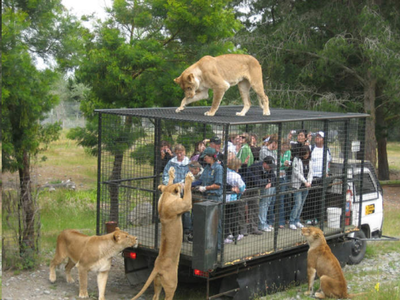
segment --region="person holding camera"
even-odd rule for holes
[[[163,140],[160,144],[161,144],[160,151],[161,162],[158,170],[158,174],[164,171],[165,167],[167,164],[172,158],[174,156],[171,150],[171,144],[167,141]]]

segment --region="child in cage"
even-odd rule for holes
[[[237,202],[246,189],[246,185],[241,177],[238,173],[238,171],[241,166],[241,160],[235,157],[233,157],[228,160],[227,167],[227,176],[226,183],[231,187],[231,191],[226,195],[225,218],[225,236],[224,243],[227,244],[232,243],[235,238],[238,241],[244,237],[241,233],[240,235],[238,230],[239,224],[239,219],[241,216],[238,211],[239,206]]]

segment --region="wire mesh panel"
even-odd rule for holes
[[[214,239],[217,250],[215,259],[220,266],[227,266],[296,247],[306,242],[299,233],[302,226],[319,226],[327,236],[344,232],[358,225],[359,215],[352,214],[348,204],[349,180],[358,188],[363,188],[363,175],[347,176],[355,164],[362,165],[364,154],[364,135],[366,115],[328,113],[290,110],[273,110],[270,117],[263,116],[261,110],[253,107],[245,117],[237,117],[235,113],[239,107],[220,107],[215,117],[207,117],[203,114],[209,108],[201,107],[189,108],[178,114],[172,108],[148,109],[99,110],[99,212],[98,223],[100,233],[106,232],[106,222],[117,222],[119,227],[137,236],[141,248],[158,252],[161,232],[161,226],[158,219],[157,205],[160,194],[157,186],[168,183],[168,168],[175,167],[175,183],[183,182],[187,172],[191,171],[196,179],[192,188],[193,195],[192,200],[193,205],[210,201],[218,204],[218,220],[213,225],[215,230],[202,230],[208,239]],[[181,254],[190,260],[196,243],[195,215],[190,211],[182,215],[183,234]],[[210,152],[206,147],[215,149]]]

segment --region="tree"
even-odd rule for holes
[[[388,113],[388,107],[398,106],[398,84],[400,77],[400,60],[399,54],[400,40],[398,18],[400,7],[399,1],[282,1],[265,0],[252,2],[251,14],[262,13],[261,25],[248,22],[248,26],[256,27],[248,36],[242,35],[239,41],[246,48],[257,55],[264,63],[264,69],[270,79],[272,88],[275,92],[271,98],[272,104],[286,104],[282,98],[291,89],[292,99],[296,99],[295,107],[320,108],[370,113],[366,126],[366,158],[376,165],[376,155],[377,139],[385,138],[377,128],[377,111],[382,110]],[[380,151],[380,168],[387,168],[387,159]],[[400,114],[397,107],[391,115],[384,119],[385,124],[395,115]]]
[[[97,23],[93,32],[86,36],[86,51],[76,72],[77,81],[85,84],[91,88],[91,92],[81,105],[87,119],[93,121],[88,123],[86,128],[71,131],[69,137],[77,140],[79,144],[91,149],[94,155],[97,150],[97,120],[93,113],[93,108],[131,108],[161,106],[176,106],[182,97],[182,91],[173,81],[187,66],[205,54],[217,55],[233,50],[233,44],[223,39],[232,36],[241,28],[240,22],[235,19],[233,11],[226,8],[230,0],[203,0],[199,1],[179,0],[114,0],[112,8],[108,9],[109,17],[106,21]],[[124,123],[118,123],[114,136],[103,141],[115,158],[109,181],[118,181],[121,177],[121,167],[124,157],[124,149],[130,146],[129,144],[119,145],[120,135],[130,134],[139,137],[133,133],[140,125],[131,118],[126,118]],[[110,220],[118,221],[118,185],[111,185],[109,189],[111,202]]]
[[[51,70],[38,71],[34,63],[35,57],[40,57],[46,60],[55,55],[59,55],[63,39],[68,40],[70,27],[65,27],[66,23],[62,16],[62,7],[59,1],[31,1],[5,0],[2,7],[2,70],[3,74],[2,89],[2,128],[3,136],[2,161],[3,169],[13,172],[18,171],[20,193],[18,206],[19,220],[20,225],[18,238],[21,257],[26,261],[33,262],[35,253],[38,249],[36,242],[38,234],[38,212],[32,195],[31,178],[31,160],[39,153],[43,146],[56,139],[61,128],[58,123],[41,126],[40,121],[44,116],[59,100],[49,92],[52,84],[57,75]]]

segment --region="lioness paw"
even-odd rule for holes
[[[303,292],[305,293],[303,294],[307,296],[311,294],[310,291],[306,291],[307,292]]]
[[[185,181],[188,180],[194,181],[195,179],[192,173],[190,172],[189,172],[186,174]]]
[[[237,112],[236,115],[239,116],[245,116],[245,113],[239,112]]]
[[[214,116],[215,115],[215,111],[214,113],[212,113],[209,111],[207,112],[205,112],[204,115],[209,116]]]
[[[265,115],[269,116],[271,114],[269,110],[268,111],[263,113],[263,115]]]
[[[49,280],[51,283],[55,283],[56,279],[56,275],[54,274],[55,275],[51,274],[50,273]]]
[[[168,172],[169,176],[169,177],[175,179],[175,169],[172,167],[171,166]]]
[[[184,107],[179,107],[175,110],[176,112],[177,113],[178,113],[182,111],[183,109],[184,111]]]
[[[82,292],[79,292],[79,298],[89,298],[88,292],[86,291]]]

